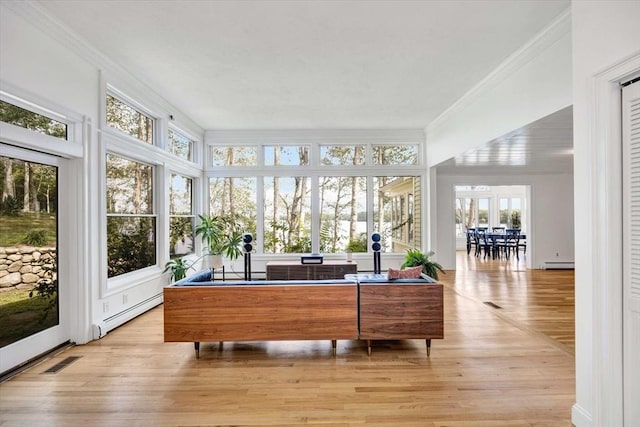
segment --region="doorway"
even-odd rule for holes
[[[528,267],[527,253],[531,235],[527,233],[530,229],[530,186],[523,185],[490,186],[486,185],[455,185],[455,227],[456,253],[474,257],[479,254],[481,260],[486,258],[484,252],[477,250],[477,244],[474,240],[474,231],[478,229],[491,232],[504,233],[508,230],[520,230],[522,239],[517,242],[519,246],[517,256],[509,257],[510,262],[522,263],[524,268]],[[460,257],[456,256],[456,261],[458,268],[464,266],[472,268],[478,264],[475,262],[460,263]],[[503,261],[507,261],[506,256]]]
[[[59,225],[58,178],[62,160],[57,157],[8,145],[0,144],[2,151],[0,158],[0,316],[0,372],[4,373],[43,353],[52,349],[69,340],[69,332],[63,313],[65,297],[58,282],[58,262],[60,258],[58,236]]]

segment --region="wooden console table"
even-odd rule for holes
[[[314,280],[337,279],[343,279],[345,274],[357,274],[357,263],[344,261],[326,261],[322,264],[302,264],[301,262],[283,261],[271,261],[266,263],[266,280]]]

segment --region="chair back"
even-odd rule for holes
[[[505,232],[505,239],[507,243],[514,243],[517,245],[519,241],[520,237],[520,229],[507,229]]]

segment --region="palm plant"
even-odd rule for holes
[[[199,215],[200,223],[195,229],[195,235],[201,237],[206,246],[208,254],[213,255],[222,255],[232,260],[242,256],[242,233],[238,230],[237,223],[234,216],[228,215]]]
[[[422,265],[422,272],[427,275],[436,280],[438,280],[438,271],[446,274],[441,265],[429,258],[434,254],[434,252],[424,253],[417,249],[409,249],[405,256],[405,260],[401,267],[402,268],[413,267]]]
[[[186,277],[186,274],[189,269],[192,268],[193,264],[189,264],[184,258],[176,258],[171,260],[166,263],[163,272],[171,271],[171,280],[178,281]]]

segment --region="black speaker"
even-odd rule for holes
[[[373,241],[372,248],[374,252],[373,256],[374,258],[373,262],[374,268],[374,274],[381,274],[381,263],[380,254],[381,246],[380,242],[381,238],[380,234],[378,232],[374,232],[371,237],[372,241]]]
[[[251,243],[253,239],[251,234],[250,233],[247,233],[243,234],[243,243],[244,243],[243,247],[246,253],[247,252],[251,252],[253,248],[252,244]]]
[[[243,243],[243,247],[245,252],[244,255],[244,280],[251,280],[251,252],[253,248],[252,244],[253,238],[250,233],[244,233],[242,237]]]
[[[373,242],[372,246],[372,250],[377,252],[381,250],[381,246],[380,242],[381,238],[380,234],[376,232],[374,232],[371,237],[371,238]]]

